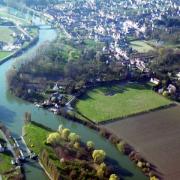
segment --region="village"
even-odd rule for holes
[[[97,3],[93,0],[89,1],[79,2],[63,2],[53,6],[42,8],[44,7],[34,7],[35,9],[43,12],[44,16],[48,18],[54,25],[59,26],[65,31],[67,36],[71,38],[75,37],[80,40],[83,39],[92,39],[96,41],[100,41],[105,43],[104,50],[111,52],[119,61],[122,57],[129,60],[129,55],[134,50],[130,45],[128,38],[132,37],[136,39],[144,40],[148,38],[147,31],[151,30],[152,31],[157,28],[162,28],[155,24],[155,20],[163,18],[161,17],[175,16],[175,17],[180,15],[180,9],[177,1],[159,1],[155,0],[147,1],[130,0],[121,2],[112,0],[110,1],[105,1]],[[166,30],[168,31],[168,27]]]

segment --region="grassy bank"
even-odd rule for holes
[[[3,59],[11,54],[13,52],[1,51],[0,52],[0,62],[2,58]]]
[[[12,154],[8,152],[3,152],[5,153],[0,153],[0,174],[2,174],[10,170],[14,167],[11,163],[11,161],[13,158]]]
[[[34,123],[30,123],[24,126],[24,138],[26,142],[28,147],[34,152],[37,154],[39,154],[44,147],[45,149],[45,145],[44,143],[46,140],[48,136],[51,131],[49,129],[43,128]]]
[[[81,115],[97,123],[102,121],[125,117],[130,115],[148,111],[163,106],[170,104],[171,104],[171,101],[159,95],[153,91],[151,90],[150,86],[146,85],[142,85],[134,83],[128,83],[127,85],[123,86],[118,85],[106,87],[101,87],[93,89],[94,90],[89,91],[76,103],[75,108]]]
[[[93,160],[92,153],[93,149],[88,149],[85,145],[80,142],[80,137],[74,133],[72,134],[70,130],[62,127],[58,132],[56,131],[52,133],[49,129],[37,123],[31,122],[24,126],[25,139],[30,149],[39,154],[39,160],[40,164],[52,180],[53,179],[95,179],[99,179],[96,174],[96,167],[99,165]],[[108,171],[108,165],[106,168],[104,175],[102,179],[107,179],[110,175],[110,171]],[[75,140],[70,138],[70,132],[73,137],[78,137]],[[73,177],[71,176],[73,171]],[[33,147],[32,145],[33,142]]]

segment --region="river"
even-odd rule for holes
[[[58,129],[59,124],[63,124],[65,127],[69,128],[74,132],[78,133],[83,141],[92,140],[96,144],[96,148],[100,148],[105,150],[108,156],[112,159],[113,163],[120,167],[121,174],[124,180],[145,180],[147,179],[138,168],[136,168],[134,164],[128,159],[128,157],[122,154],[109,142],[104,138],[100,136],[97,132],[89,128],[78,123],[72,122],[60,116],[57,116],[52,113],[47,111],[48,110],[39,109],[32,104],[18,98],[11,94],[8,90],[7,85],[6,74],[9,69],[13,67],[15,62],[20,62],[24,59],[26,59],[32,55],[36,53],[36,51],[41,45],[47,41],[51,41],[56,38],[57,33],[54,29],[49,29],[41,28],[39,34],[39,39],[38,43],[24,53],[24,54],[17,58],[13,58],[8,61],[0,66],[0,121],[4,123],[11,131],[15,135],[19,136],[22,132],[22,127],[24,122],[23,117],[25,112],[31,112],[32,116],[32,120],[36,121],[45,125],[53,129]],[[25,170],[26,178],[30,180],[41,180],[48,179],[44,172],[42,170],[37,163],[33,162],[25,163]]]

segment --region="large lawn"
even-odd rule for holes
[[[100,122],[116,118],[120,118],[139,113],[141,112],[145,112],[156,108],[167,105],[171,103],[171,101],[159,95],[153,91],[151,89],[148,85],[141,85],[133,83],[128,83],[127,85],[123,86],[117,85],[113,86],[96,88],[90,91],[85,95],[76,103],[75,108],[79,113],[80,114],[89,119],[95,122]]]
[[[13,32],[10,28],[6,27],[0,27],[0,41],[2,41],[8,43],[12,42],[13,40],[12,34]]]
[[[37,154],[39,154],[41,151],[45,146],[44,142],[45,142],[48,136],[51,131],[48,130],[37,125],[33,123],[30,123],[24,126],[24,131],[25,133],[24,138],[27,144],[27,146]]]

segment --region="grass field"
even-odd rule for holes
[[[7,171],[8,171],[13,168],[13,165],[11,165],[11,159],[13,159],[12,155],[9,153],[0,153],[0,174],[2,174],[6,172]]]
[[[11,35],[13,32],[10,28],[6,27],[0,27],[0,41],[2,41],[8,43],[13,41],[13,37]]]
[[[10,55],[12,52],[0,51],[0,62],[1,60],[2,59]]]
[[[22,25],[27,25],[30,23],[25,20],[25,19],[17,17],[11,14],[9,14],[7,8],[2,7],[1,9],[0,7],[0,16],[9,20],[15,23],[16,25],[16,23]]]
[[[137,51],[141,53],[144,53],[154,49],[152,46],[148,45],[145,41],[139,40],[135,41],[131,41],[130,43],[130,47],[132,47],[132,49]]]
[[[45,142],[49,134],[53,132],[49,130],[45,127],[41,127],[41,125],[36,124],[33,122],[24,126],[24,131],[25,133],[24,138],[27,145],[30,150],[34,152],[38,155],[40,154],[42,150],[46,149],[46,150],[51,158],[51,159],[55,164],[57,167],[61,167],[60,162],[58,158],[56,156],[53,149],[49,146],[46,145]]]
[[[45,142],[48,136],[48,134],[52,131],[49,131],[46,129],[38,126],[32,123],[27,124],[29,125],[24,126],[24,130],[25,134],[24,138],[27,144],[27,146],[37,154],[39,154],[41,151],[45,146],[44,142]]]
[[[110,87],[102,87],[94,89],[90,91],[85,95],[76,103],[75,108],[78,112],[78,113],[91,120],[95,122],[100,122],[116,118],[120,118],[135,114],[142,112],[144,112],[163,106],[167,105],[171,103],[171,101],[159,95],[153,91],[151,90],[150,86],[146,85],[141,85],[133,83],[128,83],[127,85],[123,86],[117,85]]]

